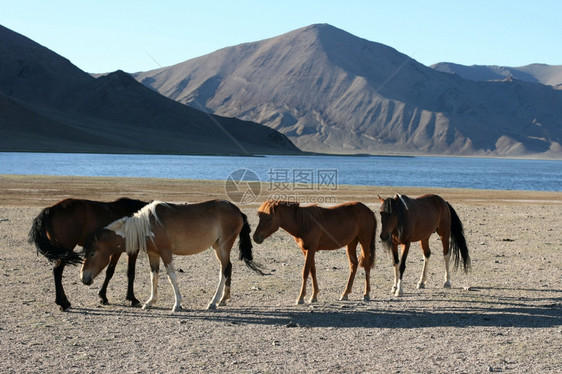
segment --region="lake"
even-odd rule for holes
[[[274,156],[252,157],[220,156],[154,155],[74,154],[0,152],[0,174],[95,176],[141,177],[189,179],[227,180],[229,176],[244,180],[259,180],[273,184],[304,186],[312,182],[330,188],[340,185],[359,185],[413,187],[430,187],[514,190],[562,191],[562,160],[533,160],[447,157],[327,156]]]

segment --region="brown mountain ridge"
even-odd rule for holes
[[[253,154],[257,153],[296,154],[302,153],[285,136],[272,129],[253,122],[209,114],[181,104],[167,98],[140,84],[128,74],[120,71],[96,78],[80,70],[64,58],[21,35],[0,26],[0,131],[0,151],[30,151],[195,154]]]
[[[550,86],[513,79],[492,82],[467,80],[456,75],[437,71],[420,63],[388,46],[362,39],[327,24],[317,24],[269,39],[230,47],[168,67],[133,74],[138,81],[172,99],[196,107],[204,107],[216,114],[236,117],[261,123],[279,131],[305,151],[337,153],[390,153],[520,157],[562,157],[562,90],[555,90]]]

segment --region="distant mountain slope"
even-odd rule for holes
[[[434,69],[443,72],[452,73],[456,74],[465,79],[477,81],[500,80],[510,78],[552,86],[557,89],[562,89],[562,65],[531,64],[519,67],[512,67],[489,65],[476,65],[468,66],[446,62],[442,62],[430,66]]]
[[[0,150],[9,151],[113,152],[144,153],[229,154],[270,153],[301,153],[284,135],[257,123],[207,114],[164,97],[140,84],[128,74],[118,71],[96,79],[77,68],[64,58],[21,35],[0,26],[0,132]]]
[[[356,37],[332,26],[323,24],[306,27],[274,38],[230,47],[168,67],[134,74],[138,81],[177,101],[196,107],[205,107],[217,114],[236,117],[263,123],[285,134],[302,150],[341,153],[420,153],[429,154],[562,157],[562,92],[547,86],[519,81],[499,82],[475,82],[429,68],[390,47]]]

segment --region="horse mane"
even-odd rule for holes
[[[293,207],[298,207],[299,203],[280,200],[267,200],[262,204],[258,210],[258,212],[262,213],[271,214],[275,213],[276,208],[280,206]]]
[[[382,207],[382,211],[386,213],[392,214],[397,216],[398,220],[397,229],[398,234],[398,238],[401,242],[404,237],[406,226],[406,213],[408,209],[405,201],[403,197],[405,195],[397,195],[393,198],[387,198],[384,202]]]
[[[110,224],[106,228],[125,238],[127,254],[137,253],[141,251],[147,252],[146,240],[149,236],[154,241],[154,234],[151,229],[152,227],[150,218],[153,217],[156,224],[161,225],[159,218],[156,213],[157,206],[168,204],[156,200],[146,205],[132,216],[122,218]]]
[[[296,218],[299,229],[299,231],[304,232],[308,231],[312,227],[317,225],[319,220],[322,218],[322,209],[316,205],[310,205],[312,206],[301,207],[299,206],[296,212]]]

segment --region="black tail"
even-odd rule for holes
[[[250,237],[251,229],[247,220],[247,216],[243,213],[241,213],[244,223],[241,231],[239,235],[239,251],[240,249],[239,259],[244,261],[249,268],[263,276],[264,274],[260,268],[253,260],[252,248],[253,248],[252,242]]]
[[[82,259],[80,255],[71,250],[54,245],[47,236],[48,227],[50,226],[51,212],[51,208],[44,208],[41,212],[33,221],[31,229],[28,236],[28,242],[35,244],[37,251],[47,258],[49,261],[54,262],[60,261],[66,264],[78,264],[82,262]]]
[[[471,261],[469,256],[469,252],[466,244],[466,240],[464,235],[464,231],[462,223],[456,212],[451,205],[447,203],[449,207],[451,215],[451,232],[450,251],[452,251],[454,261],[454,265],[457,270],[460,263],[459,252],[462,259],[462,263],[464,272],[468,272],[471,266]]]

